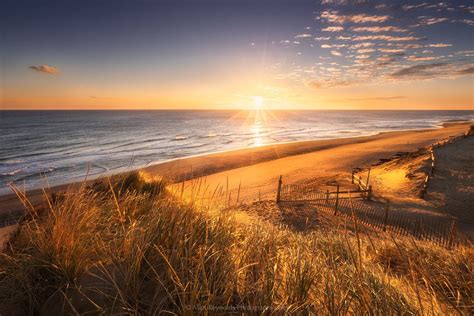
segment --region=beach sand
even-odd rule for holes
[[[258,200],[258,195],[262,199],[274,198],[280,174],[284,184],[307,181],[324,183],[331,180],[347,179],[350,175],[353,168],[368,167],[376,163],[381,159],[388,159],[401,152],[415,152],[440,140],[465,133],[470,128],[470,123],[448,123],[444,128],[436,129],[393,132],[382,133],[373,136],[283,144],[251,148],[174,161],[166,164],[149,167],[142,170],[145,176],[152,178],[158,175],[164,175],[176,179],[180,177],[193,177],[194,180],[185,181],[185,190],[189,192],[199,186],[201,191],[214,192],[217,187],[234,194],[234,199],[238,193],[240,199],[249,198],[253,200]],[[200,179],[195,174],[204,174]]]
[[[271,145],[244,149],[174,160],[169,162],[148,167],[141,170],[142,175],[149,179],[164,177],[175,183],[186,179],[184,187],[188,196],[198,182],[202,193],[204,188],[208,188],[207,192],[215,191],[217,187],[230,192],[234,192],[233,199],[239,195],[240,200],[274,199],[278,178],[281,174],[284,183],[291,183],[305,181],[327,181],[333,179],[346,179],[350,174],[352,168],[369,166],[382,159],[387,159],[400,152],[414,152],[433,143],[446,138],[464,133],[469,129],[471,123],[467,122],[445,123],[443,128],[380,133],[372,136],[338,139],[309,141]],[[0,219],[8,214],[21,214],[25,210],[14,194],[0,196]],[[27,193],[28,197],[34,205],[42,203],[42,190],[34,190]],[[78,186],[80,184],[72,184],[55,187],[49,190],[55,192]],[[176,191],[182,188],[181,184],[174,184]]]

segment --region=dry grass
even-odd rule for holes
[[[53,199],[44,215],[32,214],[32,219],[23,223],[7,251],[0,255],[0,314],[77,314],[94,313],[117,314],[152,314],[165,311],[181,314],[201,312],[248,312],[256,314],[272,312],[308,312],[318,314],[469,314],[474,297],[472,247],[459,247],[454,252],[426,243],[419,243],[406,239],[369,239],[365,236],[353,236],[336,231],[296,232],[284,226],[276,226],[264,221],[243,225],[235,221],[232,211],[221,210],[212,212],[178,200],[166,192],[163,182],[145,183],[136,173],[121,178],[105,181]]]

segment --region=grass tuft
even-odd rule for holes
[[[352,236],[346,231],[326,231],[296,232],[284,226],[276,226],[264,221],[256,220],[250,224],[240,224],[229,210],[208,210],[180,200],[166,191],[166,183],[145,181],[136,173],[96,182],[50,201],[45,211],[23,223],[6,252],[0,255],[0,314],[67,314],[99,313],[108,314],[154,314],[167,311],[180,314],[203,313],[270,313],[357,314],[470,314],[473,298],[473,248],[467,246],[451,251],[425,242],[415,243],[408,239],[391,240],[379,238],[369,240],[363,235]]]

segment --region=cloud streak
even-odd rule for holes
[[[368,27],[354,27],[353,26],[352,31],[357,32],[367,32],[371,33],[390,32],[407,32],[407,30],[402,28],[391,26],[372,26]]]
[[[429,76],[433,74],[432,71],[441,68],[448,66],[448,64],[446,63],[432,63],[428,64],[424,64],[407,67],[397,71],[391,74],[390,76],[394,78],[407,77],[425,77]]]
[[[338,11],[326,10],[321,13],[320,17],[325,20],[329,22],[340,24],[347,23],[381,23],[386,21],[390,19],[390,16],[386,15],[369,15],[365,14],[345,15],[340,15]]]
[[[352,38],[353,41],[361,41],[376,40],[392,42],[410,41],[414,41],[419,40],[419,38],[412,36],[407,36],[399,37],[401,36],[381,35],[369,35],[365,36],[357,36]]]
[[[59,69],[55,67],[50,66],[46,64],[42,64],[44,65],[36,66],[29,66],[28,68],[36,72],[40,72],[41,73],[54,75],[59,73]]]
[[[330,27],[323,28],[322,31],[327,32],[339,32],[344,30],[345,29],[341,26],[328,26]]]
[[[389,101],[394,100],[407,98],[407,96],[403,96],[399,95],[401,96],[384,96],[376,97],[358,98],[348,98],[344,100],[351,101]]]

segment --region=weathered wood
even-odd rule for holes
[[[371,168],[369,168],[368,171],[366,182],[366,189],[367,187],[368,185],[369,187],[369,182],[370,178]]]
[[[338,184],[337,186],[336,197],[335,206],[334,215],[336,215],[338,210],[339,198],[339,188],[340,188]]]
[[[383,231],[386,231],[386,229],[388,218],[389,205],[389,201],[387,198],[385,208],[385,212],[383,226]]]
[[[456,237],[457,227],[457,220],[455,217],[452,221],[451,226],[449,237],[448,246],[450,248],[454,247],[454,242]]]
[[[278,183],[278,188],[277,192],[276,203],[279,203],[280,201],[281,196],[282,180],[282,175],[280,175]]]
[[[240,203],[239,202],[240,193],[241,187],[241,182],[239,182],[238,193],[237,192],[236,204]]]

